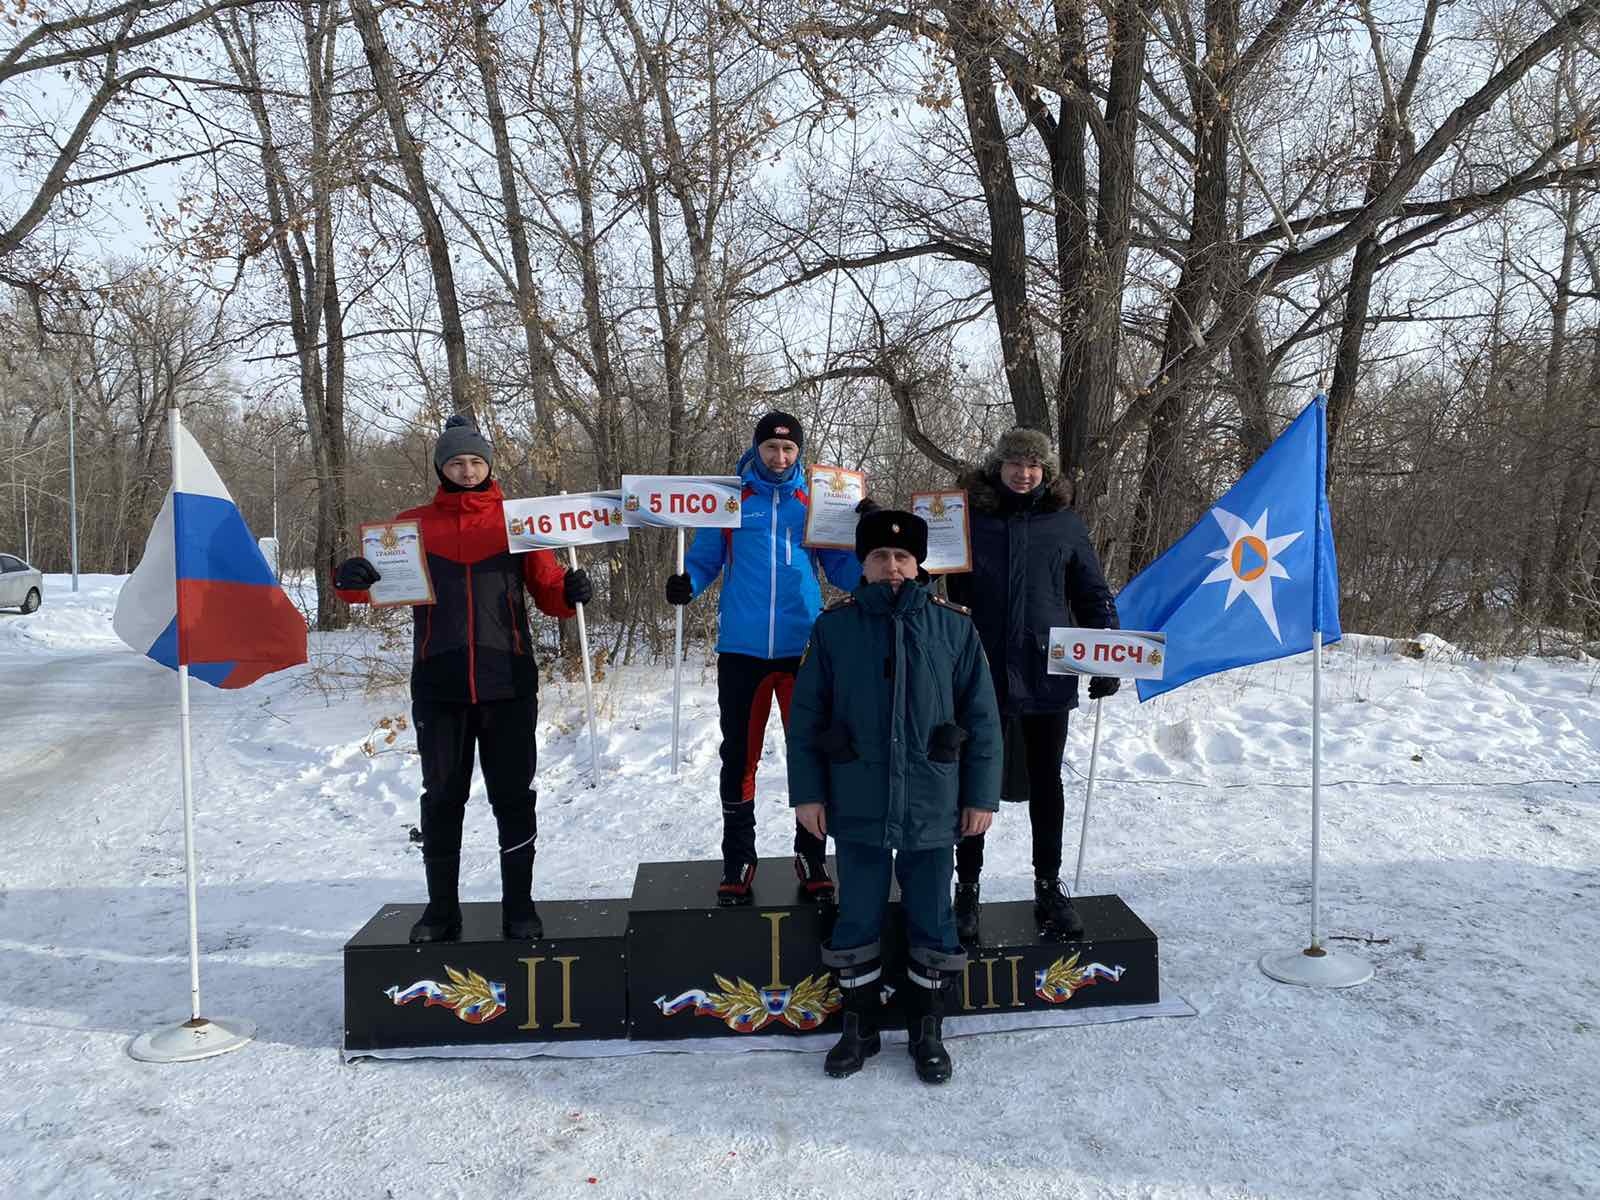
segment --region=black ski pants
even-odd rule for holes
[[[777,700],[783,727],[787,730],[789,706],[800,661],[798,657],[769,659],[731,653],[718,654],[718,699],[722,740],[719,788],[723,819],[722,855],[726,864],[756,861],[755,780],[773,700]],[[794,850],[810,858],[823,858],[827,845],[796,823]]]
[[[476,755],[481,766],[490,805],[498,825],[498,842],[502,855],[525,850],[530,860],[537,832],[536,793],[532,787],[536,764],[535,736],[537,696],[474,704],[414,701],[412,711],[422,769],[421,826],[425,859],[457,857],[460,853],[463,823]]]
[[[1061,770],[1068,729],[1068,710],[1006,718],[1020,722],[1020,739],[1007,738],[1008,753],[1020,742],[1029,781],[1028,807],[1032,834],[1032,859],[1036,879],[1059,878],[1061,865],[1064,809],[1064,793]],[[978,883],[984,859],[984,834],[961,838],[957,846],[957,876],[960,883]]]

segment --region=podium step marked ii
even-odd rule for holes
[[[386,905],[344,946],[346,1051],[432,1046],[465,1046],[621,1038],[626,1036],[626,961],[627,901],[609,899],[590,901],[548,901],[537,904],[547,937],[535,942],[513,942],[503,938],[499,903],[463,903],[463,932],[460,941],[417,945],[407,943],[408,932],[423,912],[423,904]]]
[[[411,946],[406,938],[423,905],[385,905],[345,946],[346,1052],[438,1046],[465,1047],[625,1038],[650,1041],[788,1036],[832,1031],[838,1025],[839,995],[820,956],[829,914],[803,899],[788,859],[763,859],[750,907],[716,908],[714,898],[719,862],[644,863],[639,866],[630,900],[540,901],[546,937],[536,942],[509,942],[501,935],[498,903],[465,904],[463,936],[458,942]],[[1115,895],[1076,898],[1086,936],[1070,943],[1040,940],[1029,901],[985,903],[982,916],[983,945],[971,948],[955,1013],[987,1014],[1159,1002],[1157,936]],[[887,1000],[891,1011],[903,953],[897,900],[892,898],[885,936]]]

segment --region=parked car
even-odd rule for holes
[[[43,575],[16,556],[0,553],[0,607],[17,607],[25,614],[32,613],[41,606],[43,595]]]

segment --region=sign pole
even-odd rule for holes
[[[138,1036],[129,1046],[129,1054],[139,1061],[158,1062],[192,1061],[237,1050],[252,1040],[256,1026],[247,1020],[220,1018],[212,1021],[201,1016],[197,903],[197,870],[194,837],[190,703],[188,666],[183,661],[182,617],[179,612],[179,661],[178,669],[180,728],[181,782],[185,856],[191,1019],[182,1024]],[[180,414],[176,407],[169,410],[169,431],[171,443],[173,527],[174,539],[181,544],[182,531],[179,527],[179,494],[182,489]]]
[[[595,706],[593,690],[592,670],[586,624],[585,607],[581,602],[575,605],[583,666],[591,759],[591,767],[589,787],[594,788],[598,783],[599,760],[598,753]],[[568,546],[569,565],[573,570],[577,569],[576,548]]]
[[[623,527],[671,528],[676,532],[675,575],[685,575],[685,529],[696,528],[706,537],[706,530],[732,530],[742,526],[743,482],[739,476],[657,476],[624,474],[621,483]],[[681,774],[682,747],[681,730],[685,614],[682,605],[674,605],[673,702],[670,775],[675,779]]]
[[[1076,867],[1072,890],[1074,895],[1078,893],[1083,869],[1090,823],[1090,816],[1097,770],[1098,748],[1099,748],[1103,699],[1097,698],[1095,702],[1095,712],[1089,769],[1085,795],[1085,802]]]
[[[684,605],[673,605],[676,611],[675,628],[671,775],[677,778],[680,768],[680,721],[684,622]],[[685,532],[681,526],[676,529],[676,559],[675,574],[684,574],[685,544]]]
[[[584,604],[578,602],[575,606],[583,667],[591,757],[590,788],[597,787],[599,766],[592,673]],[[579,569],[575,546],[568,546],[569,565],[572,570]],[[564,488],[562,494],[567,494]]]

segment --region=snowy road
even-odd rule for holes
[[[187,1014],[172,678],[111,642],[107,620],[117,581],[88,579],[84,593],[0,629],[0,913],[0,1196],[177,1198],[517,1196],[1050,1197],[1441,1200],[1502,1194],[1565,1200],[1600,1195],[1600,971],[1600,691],[1595,662],[1473,661],[1443,648],[1417,662],[1355,637],[1328,655],[1323,921],[1334,946],[1366,955],[1378,975],[1350,992],[1318,993],[1271,984],[1254,965],[1260,952],[1299,946],[1306,930],[1308,663],[1298,659],[1219,677],[1140,707],[1121,694],[1108,703],[1086,890],[1118,893],[1160,933],[1163,992],[1188,998],[1199,1016],[951,1040],[957,1077],[946,1089],[922,1089],[896,1046],[843,1084],[824,1079],[814,1054],[662,1055],[599,1061],[340,1063],[343,941],[383,902],[421,898],[420,865],[406,832],[415,818],[417,773],[408,730],[384,740],[408,708],[403,693],[325,695],[294,671],[237,694],[194,689],[203,985],[209,1010],[257,1020],[258,1041],[231,1057],[166,1069],[135,1063],[124,1052],[132,1035]],[[641,858],[711,858],[717,844],[715,682],[710,671],[686,670],[683,775],[669,777],[669,672],[613,669],[600,683],[603,788],[581,786],[586,749],[576,689],[551,678],[540,705],[540,898],[622,895]],[[1007,805],[989,838],[985,899],[1018,899],[1030,892],[1026,817]],[[789,836],[782,741],[771,726],[756,801],[762,850],[777,853]],[[468,815],[463,884],[468,900],[495,894],[493,824],[479,796]],[[1081,782],[1069,774],[1068,862],[1075,853]],[[1067,763],[1086,762],[1088,722],[1073,722]]]
[[[89,652],[6,655],[0,662],[0,711],[3,715],[7,775],[4,806],[8,814],[33,811],[43,801],[73,804],[134,773],[148,756],[170,751],[177,744],[172,675],[155,669],[125,648]],[[164,734],[171,734],[169,743],[160,743]]]

